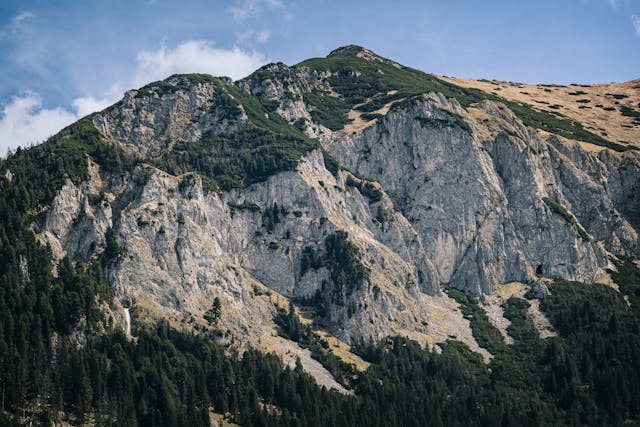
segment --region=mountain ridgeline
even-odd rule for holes
[[[241,81],[201,74],[176,75],[129,92],[115,105],[84,118],[39,145],[15,151],[0,163],[0,424],[189,426],[233,423],[244,426],[601,425],[640,424],[640,282],[640,123],[636,123],[640,82],[586,86],[528,85],[442,78],[403,66],[358,46],[348,46],[296,65],[268,64]],[[593,101],[608,108],[606,125],[585,107]],[[575,99],[576,105],[553,104]]]

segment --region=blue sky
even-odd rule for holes
[[[461,77],[487,78],[534,83],[596,83],[631,80],[640,77],[640,0],[554,0],[518,1],[510,0],[482,1],[332,1],[248,0],[216,1],[118,0],[104,1],[4,0],[0,6],[0,156],[9,147],[39,142],[64,126],[119,99],[125,91],[178,72],[202,72],[241,78],[266,62],[281,61],[292,65],[310,57],[323,56],[336,47],[351,43],[365,46],[383,56],[424,71]]]

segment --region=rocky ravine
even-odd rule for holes
[[[130,309],[132,332],[149,318],[168,318],[176,327],[208,327],[202,317],[216,295],[224,302],[220,325],[229,341],[287,353],[296,345],[277,336],[272,316],[291,299],[297,302],[314,301],[324,309],[316,315],[320,325],[345,342],[402,333],[430,345],[455,336],[488,358],[489,354],[475,343],[467,321],[442,290],[445,285],[488,295],[507,282],[531,283],[544,278],[559,277],[589,282],[605,276],[611,255],[639,256],[640,155],[637,151],[587,150],[577,142],[528,127],[505,104],[491,99],[463,106],[458,100],[433,91],[384,101],[368,117],[354,107],[344,114],[353,120],[336,130],[318,118],[318,104],[309,103],[309,94],[322,93],[331,103],[342,98],[331,72],[302,64],[294,67],[274,63],[242,81],[172,77],[163,84],[129,92],[121,102],[92,117],[92,122],[105,140],[143,161],[126,175],[111,174],[89,159],[90,179],[79,185],[67,182],[36,229],[41,240],[50,244],[56,257],[88,258],[105,246],[105,233],[112,228],[124,253],[107,271],[118,298]],[[220,192],[206,190],[198,173],[170,174],[152,161],[181,141],[198,142],[205,134],[227,137],[277,115],[319,141],[343,168],[332,173],[320,147],[306,152],[293,170],[279,172],[257,183]],[[340,259],[331,259],[330,249],[334,243],[358,249],[355,267],[364,272],[355,283],[341,283]],[[380,64],[400,70],[400,66],[360,48],[337,52],[364,66]],[[270,112],[256,116],[251,109],[255,98],[271,106]],[[302,363],[319,378],[327,375],[309,358]],[[380,96],[399,96],[387,88]],[[364,75],[350,69],[356,81]],[[325,378],[323,384],[339,387]]]

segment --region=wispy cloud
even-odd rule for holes
[[[258,14],[264,10],[270,10],[283,9],[284,5],[281,0],[237,0],[233,6],[228,8],[227,10],[232,16],[235,21],[243,21]]]
[[[14,35],[22,31],[27,28],[28,22],[30,20],[36,16],[35,12],[29,11],[22,11],[15,15],[12,19],[7,28],[10,34]]]
[[[46,36],[41,35],[43,28],[37,25],[39,16],[37,12],[29,10],[25,10],[15,14],[6,25],[0,28],[0,42],[3,43],[2,48],[3,59],[8,63],[18,67],[23,71],[36,74],[42,77],[48,76],[48,63],[50,60],[51,51],[50,34]]]
[[[617,8],[619,4],[619,0],[607,0],[607,2],[613,9],[617,9]]]
[[[640,37],[640,16],[634,15],[631,16],[631,21],[634,28],[637,36]]]
[[[257,33],[255,38],[258,43],[265,43],[269,38],[271,34],[272,33],[268,30],[262,30]]]
[[[139,87],[147,83],[165,78],[172,74],[200,72],[237,79],[245,76],[266,62],[265,56],[257,52],[249,52],[236,47],[229,49],[216,48],[212,42],[204,40],[185,41],[173,48],[162,45],[156,50],[138,52],[136,64],[131,74],[131,79],[114,83],[105,91],[99,95],[76,98],[68,107],[44,108],[42,96],[33,92],[28,92],[21,96],[14,97],[2,109],[0,116],[0,156],[5,155],[8,148],[39,143],[71,123],[91,113],[104,109],[121,97],[124,90]],[[254,37],[259,38],[260,33]]]
[[[269,39],[271,35],[271,31],[266,29],[262,30],[248,30],[243,32],[239,34],[238,39],[239,43],[257,43],[261,44],[266,43]]]

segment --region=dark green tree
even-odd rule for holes
[[[206,311],[203,317],[211,325],[217,325],[219,321],[221,315],[222,307],[220,299],[216,296],[213,301],[212,306],[209,310]]]

